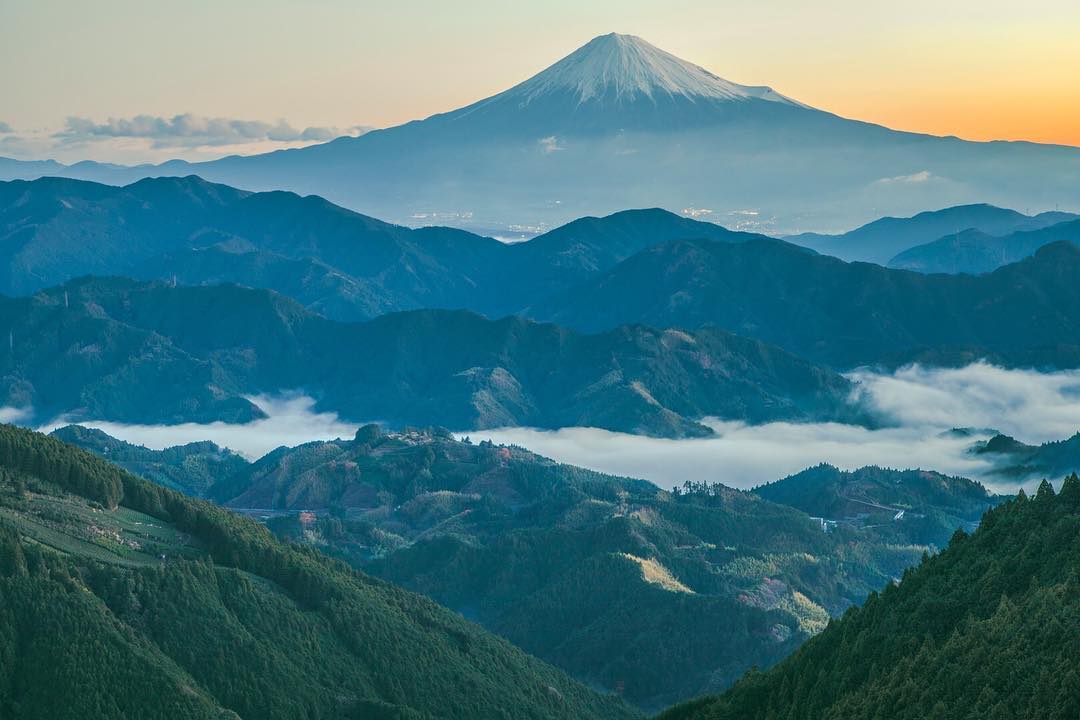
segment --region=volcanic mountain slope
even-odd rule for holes
[[[87,274],[173,280],[188,285],[229,282],[279,291],[336,320],[368,319],[391,311],[433,307],[470,309],[494,316],[510,313],[592,277],[642,249],[664,241],[690,237],[737,243],[757,237],[654,209],[625,211],[604,218],[584,217],[527,242],[510,245],[454,229],[433,227],[412,230],[351,212],[320,199],[281,192],[252,194],[192,177],[149,179],[121,188],[56,178],[0,184],[0,293],[25,294]]]
[[[621,131],[674,130],[715,122],[717,117],[739,112],[779,112],[807,107],[764,86],[750,87],[731,82],[662,50],[635,36],[614,33],[596,38],[542,72],[501,93],[455,111],[436,115],[424,121],[424,125],[456,130],[465,138],[485,131],[513,137],[533,137],[545,131],[556,136],[602,134]],[[516,122],[505,124],[512,117]]]
[[[30,431],[0,426],[0,658],[0,715],[6,718],[57,719],[269,718],[330,717],[396,720],[430,718],[627,718],[636,714],[618,700],[596,694],[547,665],[428,600],[351,569],[316,552],[278,541],[258,523],[144,481],[86,452]]]
[[[964,273],[977,274],[990,272],[1004,265],[1017,262],[1034,254],[1039,248],[1052,243],[1062,241],[1080,244],[1080,221],[1071,220],[1035,230],[1023,230],[999,235],[973,229],[945,236],[932,242],[911,248],[897,255],[888,262],[889,267],[913,270],[926,273]]]
[[[596,335],[585,335],[516,317],[493,321],[466,311],[422,310],[388,315],[365,323],[332,322],[275,293],[232,286],[184,287],[119,279],[82,279],[28,298],[0,299],[0,330],[11,340],[8,351],[0,355],[0,389],[7,404],[32,409],[43,423],[64,412],[72,417],[142,423],[246,422],[263,416],[248,397],[300,389],[317,399],[317,407],[356,421],[377,418],[398,426],[435,423],[462,430],[510,425],[546,427],[589,426],[669,437],[704,435],[712,432],[697,420],[709,416],[758,421],[773,419],[866,420],[849,401],[852,385],[847,379],[768,345],[711,329],[690,333],[631,326]]]
[[[1080,174],[1080,149],[1019,142],[980,143],[897,131],[816,110],[768,88],[732,83],[632,36],[609,34],[595,39],[519,85],[465,107],[395,127],[305,148],[196,164],[173,162],[157,167],[72,166],[3,164],[6,177],[31,177],[46,173],[123,183],[145,176],[193,174],[253,190],[283,189],[318,194],[355,210],[403,222],[417,214],[445,213],[465,223],[555,225],[582,215],[606,214],[628,206],[706,209],[719,218],[751,218],[758,228],[786,232],[851,227],[885,212],[896,215],[915,213],[931,205],[988,202],[1005,207],[1071,207]]]
[[[941,364],[963,363],[985,358],[1005,365],[1080,367],[1080,345],[1072,340],[1080,335],[1080,290],[1074,278],[1080,277],[1080,248],[1065,242],[1044,246],[1032,257],[982,276],[921,274],[864,263],[846,263],[832,257],[809,254],[802,249],[778,240],[725,244],[687,240],[668,243],[644,250],[594,279],[530,309],[531,316],[590,332],[629,323],[688,328],[713,326],[771,342],[801,356],[842,369],[865,364],[895,365],[913,361]]]
[[[1076,218],[1070,213],[1046,212],[1031,216],[1011,210],[984,204],[974,204],[923,212],[908,218],[887,217],[879,219],[846,233],[835,235],[808,233],[786,237],[789,241],[847,261],[861,261],[900,267],[906,265],[895,265],[891,260],[905,251],[965,231],[973,230],[987,235],[998,236],[1025,230],[1036,230]]]
[[[1070,718],[1080,713],[1080,678],[1074,661],[1080,654],[1080,604],[1077,584],[1080,573],[1080,479],[1073,475],[1065,480],[1057,497],[1045,480],[1033,499],[1023,495],[988,512],[973,535],[958,532],[946,550],[905,573],[901,581],[870,597],[861,608],[851,610],[789,658],[766,673],[751,673],[726,694],[680,706],[660,716],[665,720],[738,720],[816,718],[835,720],[942,718]]]

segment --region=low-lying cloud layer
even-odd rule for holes
[[[892,427],[875,430],[833,423],[743,425],[739,423],[711,422],[718,435],[712,438],[672,441],[614,433],[590,428],[570,428],[552,432],[525,428],[510,428],[473,433],[473,437],[518,444],[558,460],[614,474],[644,477],[669,488],[687,480],[717,482],[743,488],[752,487],[824,462],[849,470],[870,464],[902,469],[919,468],[976,478],[1001,489],[1011,489],[988,477],[991,466],[985,459],[967,452],[973,442],[987,438],[996,430],[1033,444],[1067,438],[1080,430],[1080,371],[1045,373],[1029,370],[1004,370],[981,362],[957,369],[907,367],[890,374],[855,372],[850,377],[859,382],[858,397]],[[948,432],[953,428],[975,429],[965,436]]]
[[[116,423],[105,421],[80,421],[78,424],[99,429],[117,438],[153,449],[158,449],[207,439],[254,460],[281,446],[293,446],[313,441],[352,437],[359,425],[341,421],[336,414],[315,412],[312,398],[295,395],[278,397],[258,396],[248,398],[267,414],[267,418],[244,424],[217,422],[206,424],[189,423],[174,425],[137,425]],[[39,429],[44,433],[70,423],[61,416]]]
[[[568,428],[556,431],[510,428],[462,433],[474,439],[517,444],[557,460],[614,474],[645,478],[669,488],[688,480],[718,482],[741,488],[753,487],[825,461],[849,470],[867,465],[929,469],[986,480],[990,467],[984,458],[969,454],[970,444],[999,430],[1031,444],[1069,437],[1080,429],[1080,371],[1048,373],[1003,369],[980,363],[958,369],[907,367],[890,374],[855,372],[851,377],[859,382],[859,400],[875,410],[889,426],[878,430],[834,423],[773,423],[751,426],[740,423],[710,421],[718,435],[707,439],[665,440],[610,432],[593,428]],[[85,422],[117,437],[156,449],[207,438],[254,459],[279,446],[354,435],[357,426],[331,413],[315,413],[312,399],[295,396],[252,398],[270,417],[244,425],[225,424],[160,426],[125,425],[108,422]],[[0,419],[20,420],[13,411],[0,409]],[[949,433],[952,428],[978,428],[970,433]],[[43,429],[49,430],[63,423],[60,419]]]
[[[988,436],[960,437],[923,428],[896,428],[874,430],[834,423],[772,423],[750,426],[739,423],[710,422],[718,435],[709,438],[680,440],[649,438],[589,428],[569,428],[556,431],[543,431],[526,428],[510,428],[470,433],[473,440],[490,439],[497,443],[516,444],[557,460],[612,474],[644,478],[668,488],[690,481],[718,482],[737,488],[751,488],[824,462],[849,470],[869,465],[899,468],[921,468],[970,477],[980,477],[990,469],[986,462],[965,452],[972,442]]]
[[[869,372],[855,372],[848,376],[859,382],[863,400],[887,421],[909,427],[949,428],[960,427],[991,427],[1029,443],[1039,443],[1066,438],[1080,430],[1080,371],[1040,372],[1033,370],[1008,370],[980,362],[956,369],[931,368],[910,366],[886,375]]]

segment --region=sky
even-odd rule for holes
[[[910,0],[903,4],[846,0],[647,0],[546,0],[539,2],[408,0],[293,0],[140,0],[0,0],[0,155],[28,158],[89,159],[132,162],[180,157],[195,159],[300,145],[398,123],[458,107],[500,91],[543,69],[595,36],[613,31],[633,34],[736,83],[765,84],[814,107],[896,128],[982,140],[1017,139],[1080,145],[1080,4],[1073,0]]]

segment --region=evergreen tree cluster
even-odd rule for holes
[[[99,513],[138,511],[188,533],[207,551],[204,559],[132,563],[104,561],[48,546],[22,533],[17,503],[4,507],[0,527],[0,718],[58,720],[123,718],[368,718],[401,720],[419,718],[625,718],[636,714],[620,701],[596,693],[434,603],[352,569],[312,549],[278,542],[264,526],[211,504],[151,484],[80,450],[37,433],[0,425],[0,464],[5,478],[27,473],[66,493],[102,503]]]
[[[1065,480],[1058,494],[1046,480],[1031,499],[1021,492],[1017,498],[988,511],[973,535],[958,529],[947,549],[905,572],[901,581],[871,595],[863,607],[851,610],[786,660],[767,672],[751,672],[724,695],[684,704],[662,715],[663,720],[913,720],[927,718],[938,720],[1075,720],[1080,714],[1080,480],[1074,473]]]

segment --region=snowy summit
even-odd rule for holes
[[[505,92],[505,96],[512,96],[525,106],[544,96],[571,94],[581,103],[592,101],[611,101],[621,104],[647,98],[653,100],[680,97],[692,100],[700,98],[715,100],[763,100],[793,105],[801,105],[765,86],[746,86],[728,81],[697,65],[685,61],[658,48],[637,36],[613,33],[596,38],[540,73]]]

